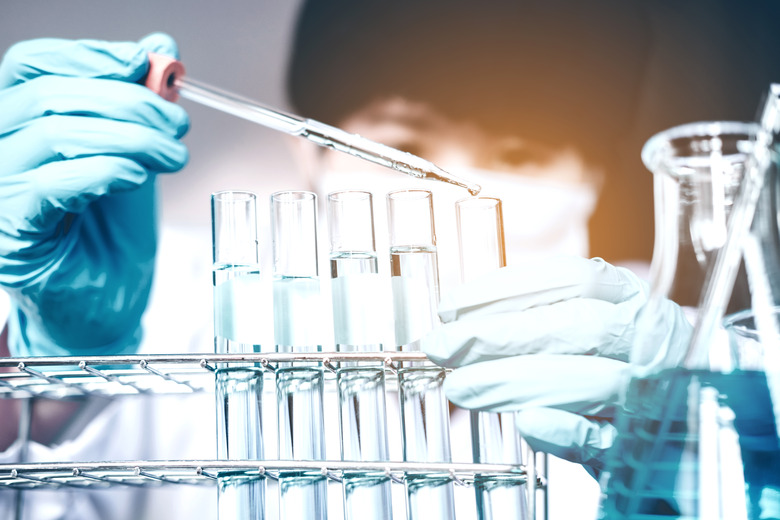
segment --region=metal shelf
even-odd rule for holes
[[[397,462],[367,463],[332,461],[252,461],[182,460],[176,461],[148,461],[18,464],[0,464],[0,490],[17,489],[25,490],[70,488],[97,489],[124,486],[158,486],[170,484],[187,485],[213,485],[220,477],[228,477],[232,480],[268,478],[276,480],[286,471],[309,472],[313,475],[320,474],[335,482],[341,482],[342,477],[352,471],[361,472],[376,472],[385,475],[396,484],[404,484],[408,475],[423,474],[427,477],[438,475],[462,486],[471,486],[480,477],[489,477],[494,481],[498,479],[523,485],[527,479],[525,467],[520,465],[442,463],[428,463],[424,464]],[[544,481],[538,480],[537,487],[544,487]]]
[[[189,393],[213,390],[214,380],[211,376],[218,366],[228,362],[232,366],[256,366],[271,375],[280,368],[298,366],[319,366],[334,375],[341,363],[360,366],[383,366],[392,378],[404,363],[434,366],[423,353],[381,352],[373,353],[351,352],[318,352],[306,353],[209,354],[60,357],[0,358],[0,398],[26,398],[43,397],[57,399],[99,395],[106,396]]]

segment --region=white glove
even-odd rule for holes
[[[445,391],[452,402],[464,408],[502,412],[519,411],[516,422],[519,434],[534,448],[584,465],[593,475],[603,467],[603,456],[617,434],[612,422],[631,374],[628,358],[636,336],[636,318],[648,299],[648,286],[629,270],[613,266],[600,259],[589,260],[577,257],[556,257],[545,261],[503,268],[457,288],[442,299],[439,312],[444,324],[423,339],[422,348],[433,361],[443,366],[457,368],[445,380]],[[661,307],[661,324],[654,339],[663,351],[682,352],[692,329],[679,306],[668,300]]]

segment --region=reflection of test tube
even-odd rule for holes
[[[215,348],[217,353],[241,353],[259,351],[261,338],[256,316],[261,312],[259,268],[257,242],[256,197],[251,192],[227,191],[212,194],[212,226]],[[263,384],[262,369],[219,363],[216,372],[217,424],[218,458],[224,460],[263,459],[261,408]],[[228,473],[220,473],[218,481],[218,513],[220,519],[242,518],[258,520],[264,518],[265,481],[262,477]]]
[[[387,197],[394,315],[395,321],[395,343],[404,351],[420,351],[419,340],[439,323],[437,312],[439,293],[438,267],[431,192],[423,190],[403,190],[389,193]],[[443,369],[418,366],[405,366],[398,370],[400,399],[402,410],[403,448],[404,460],[410,462],[451,462],[448,402],[442,388],[445,374]],[[407,498],[407,518],[411,520],[426,519],[451,519],[455,517],[454,504],[454,491],[449,474],[407,474],[406,482]]]
[[[500,199],[485,197],[474,197],[456,202],[456,216],[458,231],[462,283],[506,265],[501,204]],[[520,441],[514,428],[514,413],[471,412],[472,451],[474,463],[521,463]],[[482,520],[506,518],[527,519],[528,515],[527,499],[532,498],[535,491],[529,491],[527,497],[521,482],[511,477],[500,479],[493,476],[476,475],[474,485],[476,494],[478,517]]]
[[[310,192],[287,191],[274,193],[271,197],[271,211],[274,276],[273,286],[275,343],[278,352],[302,352],[321,351],[322,338],[320,288],[318,269],[316,217],[317,212],[316,195]],[[323,392],[324,382],[322,368],[299,364],[279,368],[276,372],[279,436],[279,458],[283,460],[325,460],[325,447],[323,409]],[[301,519],[325,519],[327,514],[327,478],[319,471],[282,471],[279,475],[280,503],[280,518],[286,520]]]
[[[376,299],[382,292],[374,240],[372,198],[369,192],[344,191],[328,194],[328,212],[331,249],[330,260],[335,342],[339,351],[382,351],[381,305]],[[343,364],[337,371],[342,460],[347,461],[387,461],[389,456],[387,435],[384,368]],[[383,520],[392,517],[390,480],[383,472],[362,472],[350,471],[343,474],[344,510],[346,520]]]

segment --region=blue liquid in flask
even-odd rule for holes
[[[780,447],[766,375],[756,371],[742,371],[719,373],[700,370],[672,369],[647,378],[632,381],[627,395],[626,410],[617,420],[619,435],[607,458],[606,497],[601,504],[600,518],[642,520],[661,518],[695,519],[704,518],[743,518],[763,520],[780,519]],[[723,413],[715,414],[715,420],[707,420],[708,403]],[[712,396],[710,404],[703,396]]]

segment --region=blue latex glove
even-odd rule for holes
[[[20,42],[9,49],[0,65],[0,244],[0,283],[11,295],[13,308],[9,322],[9,345],[12,355],[107,355],[131,352],[140,342],[140,318],[146,306],[152,279],[156,245],[155,172],[174,172],[184,167],[189,154],[180,140],[190,125],[184,109],[163,99],[139,83],[147,73],[149,51],[176,56],[176,43],[165,34],[153,34],[138,43],[43,39]]]
[[[443,366],[457,368],[445,379],[445,391],[452,402],[464,408],[502,412],[518,411],[516,423],[519,432],[533,448],[582,464],[594,475],[603,467],[605,451],[612,445],[617,431],[612,423],[630,376],[628,357],[635,338],[637,315],[647,301],[647,285],[627,269],[615,267],[599,259],[590,260],[577,257],[557,257],[540,262],[504,268],[457,288],[441,300],[439,312],[444,324],[423,339],[421,347],[431,359]],[[661,325],[657,329],[657,345],[682,352],[692,329],[681,309],[668,300],[663,307]]]

